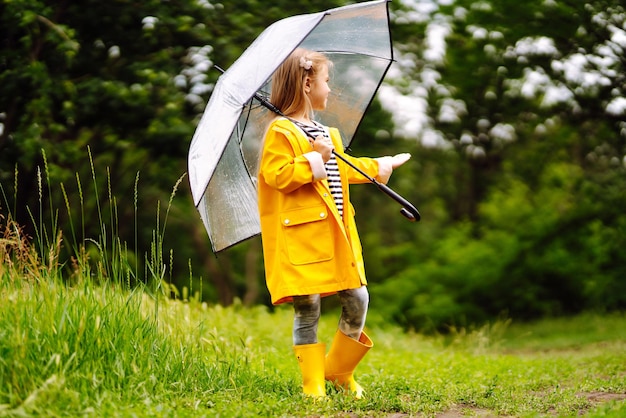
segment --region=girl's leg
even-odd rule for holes
[[[325,366],[325,379],[335,383],[335,385],[348,389],[358,398],[362,397],[364,391],[360,384],[355,381],[353,374],[356,367],[372,346],[372,342],[363,330],[369,301],[369,297],[366,286],[359,288],[338,292],[342,307],[341,319],[330,349],[326,357]]]
[[[351,289],[337,292],[342,306],[342,312],[339,324],[339,328],[342,333],[353,339],[358,340],[364,328],[369,301],[369,296],[366,285],[356,289]]]
[[[294,315],[293,336],[293,341],[294,345],[314,344],[317,343],[317,332],[319,320],[321,312],[321,296],[319,294],[315,295],[293,296]]]
[[[317,343],[317,331],[321,310],[321,299],[320,295],[308,295],[306,296],[294,296],[293,300],[294,312],[293,338],[294,350],[302,374],[303,384],[303,391],[306,395],[316,397],[323,397],[326,395],[325,386],[325,371],[324,373],[326,345],[322,343]]]

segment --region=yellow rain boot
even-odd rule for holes
[[[363,331],[358,341],[345,335],[339,330],[337,330],[330,349],[326,357],[325,368],[325,379],[333,382],[337,386],[343,387],[351,391],[357,399],[361,399],[363,395],[363,388],[354,380],[353,373],[357,365],[373,345],[369,337]]]
[[[325,354],[326,348],[324,343],[316,343],[315,344],[295,345],[294,349],[301,371],[303,379],[303,391],[305,395],[316,397],[322,397],[326,396],[324,373]]]

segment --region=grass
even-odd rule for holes
[[[428,336],[404,332],[387,323],[367,330],[376,345],[357,368],[357,378],[367,392],[362,401],[328,387],[328,399],[316,402],[301,395],[301,379],[291,346],[292,311],[285,306],[270,312],[266,307],[244,308],[240,303],[230,307],[210,306],[172,288],[165,280],[167,270],[161,248],[169,205],[163,222],[158,217],[151,252],[145,256],[147,284],[137,280],[137,264],[129,261],[127,246],[116,240],[115,199],[109,191],[109,216],[98,208],[99,225],[111,218],[111,229],[95,240],[84,238],[72,225],[69,242],[72,256],[68,262],[59,261],[60,250],[65,244],[55,218],[45,223],[33,213],[33,224],[38,225],[34,245],[29,242],[15,223],[0,215],[0,417],[66,416],[105,417],[403,417],[407,416],[452,418],[465,416],[500,417],[626,417],[626,315],[587,315],[566,319],[550,319],[522,325],[504,319],[475,329],[452,329],[445,335]],[[339,312],[332,309],[321,318],[319,339],[329,343],[335,331]],[[373,324],[383,324],[376,312],[377,300],[371,300]],[[81,191],[81,226],[85,221],[81,181],[76,179]],[[96,253],[85,250],[85,243],[96,247]],[[176,301],[164,295],[182,295]],[[65,197],[67,213],[71,207]]]
[[[291,311],[284,307],[271,313],[264,307],[253,308],[209,306],[194,300],[183,301],[151,296],[139,287],[132,291],[110,283],[97,285],[85,279],[70,287],[51,279],[25,279],[2,276],[0,297],[0,416],[112,416],[163,417],[342,416],[346,417],[455,416],[624,416],[626,409],[626,318],[622,315],[581,317],[515,325],[501,322],[472,331],[457,330],[450,336],[428,336],[404,333],[390,326],[368,331],[376,345],[356,371],[367,392],[362,401],[329,388],[329,400],[315,402],[300,395],[298,368],[291,349]],[[322,319],[319,338],[329,342],[334,332],[338,312],[329,312]]]

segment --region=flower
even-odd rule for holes
[[[304,56],[302,57],[300,57],[299,65],[307,71],[311,69],[312,65],[313,64],[311,60],[307,60]]]

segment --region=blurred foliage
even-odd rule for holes
[[[626,258],[623,251],[626,232],[625,114],[607,113],[607,104],[625,93],[624,45],[617,36],[624,28],[624,9],[618,0],[575,2],[493,0],[456,2],[391,2],[392,30],[401,76],[387,81],[401,94],[418,98],[424,106],[425,131],[441,140],[438,147],[426,146],[424,139],[395,134],[394,111],[373,102],[352,146],[353,155],[386,155],[407,151],[414,157],[391,178],[390,186],[417,205],[424,220],[412,225],[398,214],[399,207],[370,185],[355,186],[352,190],[372,294],[372,309],[408,328],[431,330],[485,321],[501,315],[523,318],[568,314],[586,310],[618,310],[626,308]],[[185,174],[188,145],[218,73],[210,67],[214,64],[227,68],[265,27],[282,17],[344,5],[346,1],[262,2],[257,0],[162,2],[156,0],[101,2],[13,0],[0,4],[0,210],[7,211],[34,237],[40,217],[58,224],[63,231],[76,230],[79,242],[88,243],[104,231],[93,213],[111,213],[114,234],[129,244],[133,259],[143,265],[162,214],[179,179]],[[169,257],[167,279],[179,287],[202,289],[203,299],[229,305],[237,297],[248,303],[268,303],[258,237],[214,257],[184,179],[173,197],[163,246]],[[561,65],[586,56],[588,74],[604,76],[601,82],[590,86],[570,77]],[[546,38],[557,53],[519,53],[526,41]],[[442,59],[432,58],[432,29],[446,33]],[[568,93],[568,100],[548,104],[552,85]],[[531,77],[549,80],[527,93]],[[606,68],[609,49],[618,58]]]
[[[432,10],[429,19],[412,20],[399,12],[411,2],[406,2],[398,9],[394,35],[404,63],[404,78],[395,82],[401,92],[412,88],[406,80],[420,80],[432,130],[449,144],[448,149],[426,151],[418,146],[413,153],[419,163],[413,165],[411,175],[401,168],[393,179],[400,191],[413,196],[424,216],[409,245],[405,230],[413,226],[372,227],[371,214],[364,226],[366,256],[374,308],[410,329],[433,330],[484,322],[502,315],[520,319],[564,315],[587,310],[623,310],[626,306],[624,280],[626,257],[621,249],[626,239],[624,206],[626,181],[626,106],[618,114],[607,110],[610,101],[624,95],[626,12],[619,2],[517,2],[504,0],[479,2],[459,1]],[[433,43],[427,35],[435,27],[446,32],[446,50],[441,60],[429,58],[427,50]],[[377,231],[394,232],[395,238],[382,243]],[[556,100],[550,95],[557,91],[566,99]],[[413,189],[428,193],[418,197]],[[416,26],[424,36],[416,36]],[[451,107],[457,114],[449,118]]]

